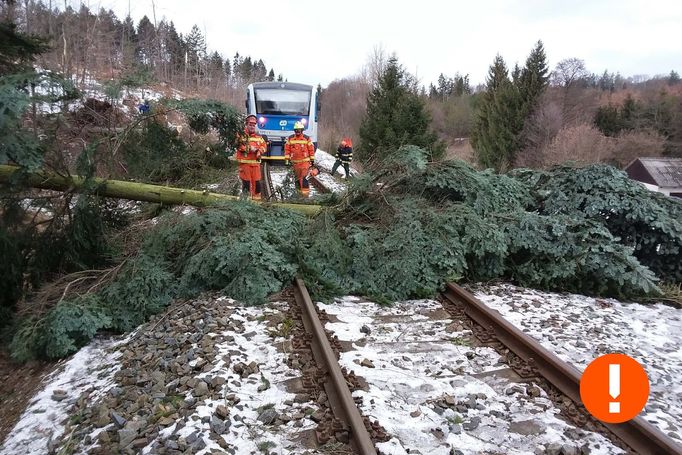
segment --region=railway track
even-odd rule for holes
[[[462,288],[454,284],[448,284],[442,295],[441,303],[447,312],[456,320],[467,320],[475,337],[485,345],[493,346],[504,355],[509,366],[525,381],[532,381],[541,385],[567,418],[578,427],[601,433],[629,452],[644,454],[682,454],[682,448],[673,440],[640,416],[622,424],[606,424],[593,419],[582,406],[579,391],[580,371],[559,358]],[[298,313],[306,332],[304,344],[312,353],[317,369],[315,380],[324,391],[329,407],[334,417],[326,424],[321,424],[317,431],[317,442],[321,445],[330,440],[346,443],[355,454],[377,454],[376,443],[387,440],[384,430],[376,423],[371,424],[368,418],[362,416],[351,392],[357,385],[357,379],[339,365],[339,342],[327,334],[324,324],[328,319],[323,311],[318,312],[309,295],[302,280],[296,278],[293,292]]]
[[[334,351],[315,307],[302,280],[296,279],[294,283],[294,298],[301,311],[301,318],[310,342],[310,348],[318,368],[323,374],[323,385],[332,412],[341,425],[332,423],[332,428],[318,431],[318,443],[323,443],[334,433],[347,431],[349,438],[348,442],[354,453],[362,455],[377,455],[371,432],[372,426],[367,418],[363,418],[351,394],[348,383],[351,382],[338,363],[338,354]],[[336,439],[345,439],[344,436]]]
[[[270,164],[266,161],[261,162],[261,167],[262,183],[261,181],[263,197],[264,201],[272,202],[276,200],[274,187],[272,181],[270,173]]]
[[[543,347],[536,341],[503,318],[499,312],[491,309],[458,285],[449,283],[442,294],[444,306],[451,314],[458,315],[462,312],[473,322],[472,331],[484,344],[497,340],[517,357],[510,365],[524,378],[541,377],[563,394],[573,401],[574,406],[569,407],[569,418],[578,425],[585,424],[587,413],[581,404],[580,393],[580,372]],[[682,448],[674,441],[641,417],[637,417],[629,421],[619,424],[597,423],[596,427],[603,427],[612,439],[616,438],[634,452],[644,454],[682,454]]]
[[[282,195],[277,195],[271,174],[272,168],[271,164],[264,160],[261,164],[261,172],[262,178],[261,183],[263,200],[270,202],[275,202],[282,199]],[[317,192],[325,194],[330,192],[330,189],[325,186],[321,181],[313,176],[311,176],[307,179]]]

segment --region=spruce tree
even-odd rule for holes
[[[522,130],[523,123],[519,116],[519,111],[521,100],[518,88],[509,78],[507,67],[502,57],[497,55],[489,70],[486,90],[475,121],[472,136],[472,142],[477,160],[482,166],[494,169],[499,172],[508,169],[513,162],[518,146],[518,133]]]
[[[528,115],[534,108],[538,99],[547,87],[549,80],[549,70],[545,53],[542,41],[538,41],[528,57],[525,66],[521,71],[519,82],[519,90],[523,100],[524,116]]]
[[[548,84],[549,72],[542,41],[538,41],[527,59],[524,68],[515,65],[510,78],[505,62],[500,55],[496,57],[490,69],[485,93],[476,118],[472,135],[472,143],[477,159],[481,165],[492,168],[499,172],[506,170],[513,166],[517,153],[523,142],[522,135],[526,119],[531,115]]]
[[[2,22],[0,25],[0,76],[32,69],[31,65],[37,55],[47,50],[47,46],[46,41],[40,38],[19,33],[15,24],[10,22]]]
[[[417,93],[413,78],[406,72],[395,57],[391,57],[379,78],[376,86],[369,94],[367,100],[367,110],[359,131],[360,144],[356,152],[357,159],[365,162],[386,157],[403,145],[415,145],[429,151],[431,159],[437,159],[443,156],[445,149],[444,143],[438,139],[436,134],[429,128],[430,118],[423,100]]]

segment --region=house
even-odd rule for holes
[[[651,190],[660,192],[669,196],[682,198],[682,158],[637,158],[628,165],[624,170],[630,178],[641,183],[646,187]]]

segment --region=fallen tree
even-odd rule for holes
[[[624,173],[594,166],[583,169],[556,169],[542,173],[519,171],[510,176],[477,171],[461,161],[428,163],[426,150],[406,145],[350,182],[348,192],[314,219],[273,206],[236,202],[182,216],[169,212],[144,231],[140,244],[121,261],[106,263],[106,269],[78,271],[61,279],[44,306],[33,305],[16,327],[11,347],[14,358],[61,357],[75,351],[101,330],[127,333],[177,299],[191,300],[207,291],[217,291],[247,304],[260,304],[287,286],[295,276],[302,277],[315,300],[346,294],[362,295],[380,303],[431,297],[448,281],[484,281],[501,279],[530,287],[612,297],[653,299],[662,295],[660,284],[679,285],[675,268],[660,268],[662,262],[680,263],[682,247],[681,204],[669,198],[663,199],[630,181]],[[636,216],[641,211],[649,215],[636,223],[638,237],[621,237],[620,213]],[[651,242],[664,246],[637,257]],[[573,183],[566,179],[574,174],[582,177]]]
[[[23,172],[19,166],[0,165],[0,183],[9,183],[15,174],[20,173],[24,176],[28,185],[35,188],[63,191],[84,191],[87,185],[95,186],[94,194],[107,197],[174,205],[190,205],[200,207],[215,205],[239,200],[239,197],[212,192],[179,188],[135,182],[97,178],[87,179],[76,175],[64,176],[44,171]],[[317,214],[322,208],[318,205],[281,203],[273,203],[277,207],[284,208],[310,216]]]

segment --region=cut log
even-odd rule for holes
[[[148,184],[135,182],[94,178],[94,182],[97,187],[95,193],[101,196],[173,205],[189,205],[201,207],[236,201],[240,199],[236,196],[214,193],[207,191],[195,190]],[[63,191],[73,190],[79,192],[83,190],[85,179],[79,176],[73,175],[66,177],[44,171],[36,171],[28,174],[28,183],[35,188]],[[264,204],[292,210],[310,216],[317,214],[322,208],[318,205],[283,203],[264,203]],[[0,165],[0,184],[9,182],[13,174],[22,168],[9,165]]]

